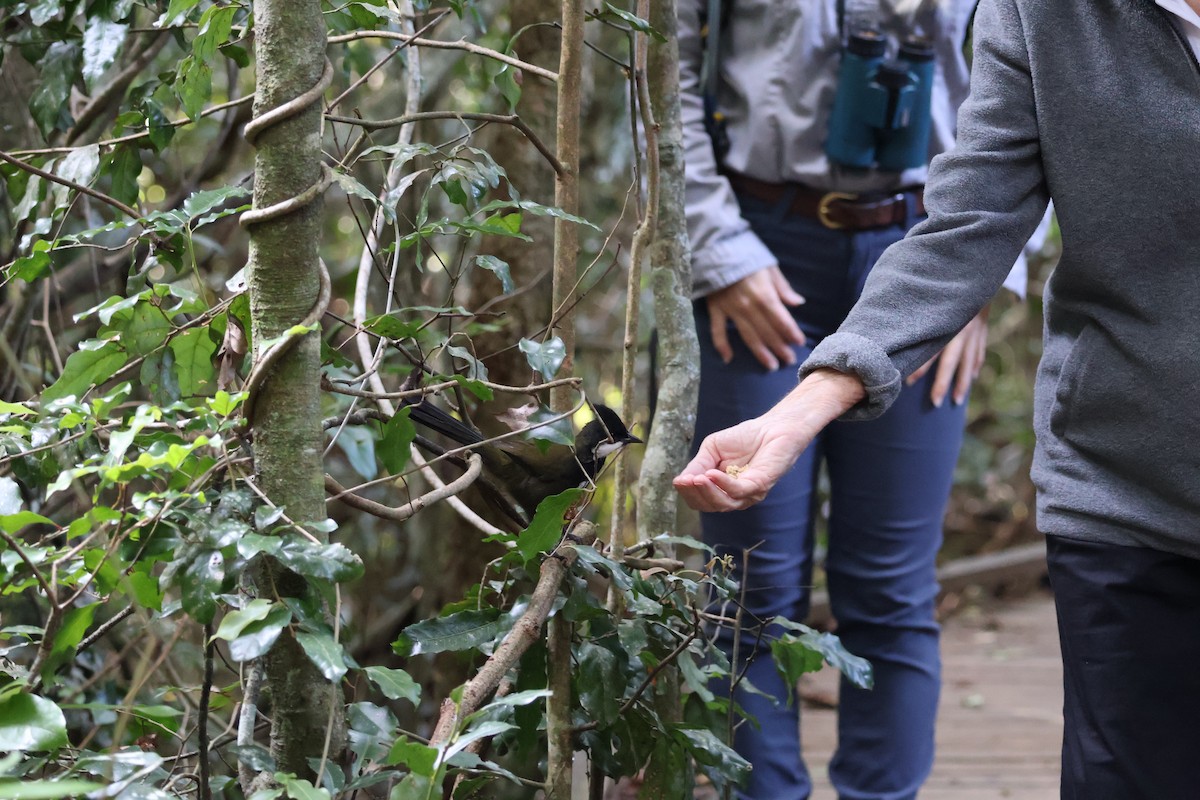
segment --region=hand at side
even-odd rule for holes
[[[805,337],[789,311],[789,307],[801,304],[805,301],[788,283],[776,265],[751,274],[731,285],[706,296],[711,325],[710,333],[716,351],[727,364],[733,358],[733,351],[728,339],[727,324],[731,320],[743,342],[765,368],[772,371],[778,369],[781,363],[792,366],[797,362],[791,346],[804,344]]]
[[[930,393],[931,402],[939,408],[953,385],[952,399],[956,405],[961,405],[966,399],[973,382],[978,376],[986,355],[989,310],[986,305],[946,346],[938,355],[928,361],[906,379],[906,384],[912,386],[925,375],[936,361],[937,367]]]
[[[761,416],[708,436],[702,443],[696,456],[673,482],[684,501],[693,508],[702,511],[726,511],[744,509],[762,500],[770,489],[790,468],[820,430],[866,396],[861,382],[856,376],[823,369],[812,373],[774,407]]]

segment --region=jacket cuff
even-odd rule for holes
[[[901,376],[882,347],[873,341],[857,334],[840,331],[827,337],[816,347],[800,368],[799,373],[801,379],[815,370],[826,368],[856,375],[862,382],[866,391],[865,399],[845,413],[840,420],[870,420],[882,415],[897,397],[901,389]]]
[[[693,282],[692,299],[698,299],[729,286],[753,273],[775,265],[779,262],[774,255],[751,230],[746,230],[737,234],[708,244],[699,252],[693,254]]]

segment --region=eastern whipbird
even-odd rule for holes
[[[543,499],[570,489],[590,485],[603,467],[606,458],[630,444],[642,443],[641,439],[631,434],[616,412],[602,404],[593,405],[597,417],[586,424],[576,436],[574,448],[563,445],[551,445],[543,452],[534,442],[509,440],[486,442],[484,435],[428,401],[424,400],[410,406],[410,419],[479,454],[491,477],[531,515]]]

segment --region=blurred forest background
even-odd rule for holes
[[[190,0],[29,0],[0,8],[0,152],[0,263],[4,268],[0,321],[0,400],[23,405],[69,375],[71,358],[120,324],[127,341],[139,323],[120,316],[143,307],[108,298],[174,298],[192,320],[221,321],[188,354],[193,370],[180,386],[178,319],[133,362],[114,361],[108,373],[79,375],[80,390],[132,380],[132,398],[160,405],[236,390],[245,375],[249,312],[234,301],[250,243],[235,214],[248,203],[256,152],[243,135],[256,85],[248,5]],[[501,411],[521,402],[510,394],[481,392],[473,381],[526,386],[536,359],[518,341],[546,342],[555,228],[555,170],[536,142],[555,148],[556,86],[530,69],[559,70],[562,27],[557,8],[538,0],[417,3],[414,18],[397,13],[408,5],[367,0],[323,5],[332,73],[320,145],[335,172],[320,219],[320,254],[333,281],[322,354],[326,381],[349,380],[359,373],[355,300],[374,317],[399,308],[400,328],[375,330],[420,353],[437,375],[465,377],[450,402],[470,408],[474,424],[494,435]],[[633,432],[645,434],[655,391],[649,352],[654,309],[648,277],[631,299],[626,286],[635,229],[644,215],[644,133],[630,107],[637,88],[630,75],[635,34],[648,35],[632,4],[607,4],[587,16],[580,88],[579,200],[577,297],[569,309],[575,328],[573,373],[592,401],[633,408]],[[397,524],[330,502],[339,542],[361,560],[362,576],[339,587],[346,663],[402,666],[423,689],[418,703],[391,707],[402,729],[420,729],[438,714],[438,703],[469,676],[476,659],[456,650],[400,660],[393,644],[405,627],[443,614],[486,577],[489,563],[504,551],[443,502]],[[996,299],[987,362],[972,394],[969,428],[948,513],[944,559],[996,550],[1034,539],[1030,409],[1033,371],[1040,353],[1041,287],[1056,258],[1057,235],[1031,261],[1029,300]],[[117,675],[153,666],[172,674],[148,708],[169,704],[171,689],[198,684],[205,638],[156,616],[139,629],[113,633],[107,647],[75,651],[109,610],[80,623],[79,636],[61,648],[60,680],[76,698]],[[35,489],[63,475],[73,455],[51,431],[9,427],[4,473],[21,492],[2,514],[27,508],[64,526],[90,502],[79,487],[44,500]],[[386,442],[366,426],[342,426],[324,457],[325,470],[345,487],[388,476]],[[46,628],[45,609],[13,602],[36,582],[5,553],[3,623],[13,649],[28,626]],[[632,306],[639,314],[632,399],[621,386],[626,314]],[[381,374],[394,389],[414,370],[396,348],[384,359]],[[600,529],[607,530],[614,505],[608,480],[590,504]],[[136,211],[152,235],[133,235],[108,199]],[[326,393],[322,416],[346,415],[354,401],[346,394]],[[37,176],[37,170],[97,190],[99,198]],[[92,701],[119,705],[118,680]],[[681,513],[679,536],[696,535],[696,519]],[[391,504],[388,485],[375,484],[365,495]],[[51,455],[32,465],[28,453],[44,444]],[[635,476],[640,452],[632,452],[621,468]],[[136,669],[128,665],[130,648],[149,660]],[[364,682],[350,692],[364,702],[373,690]],[[237,682],[227,663],[216,684]],[[424,491],[414,475],[404,500]],[[148,635],[161,645],[138,651]]]

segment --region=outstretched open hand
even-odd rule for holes
[[[828,370],[818,370],[810,375],[795,389],[764,415],[707,436],[694,458],[673,482],[684,501],[693,508],[702,511],[728,511],[744,509],[760,501],[789,469],[824,426],[850,408],[864,396],[863,384],[857,377]]]

